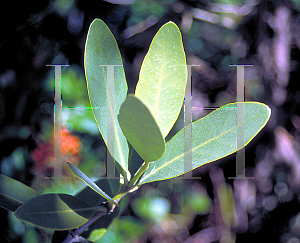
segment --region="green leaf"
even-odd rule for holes
[[[16,210],[15,215],[19,219],[30,223],[43,228],[58,230],[67,230],[77,228],[86,223],[91,216],[97,211],[101,211],[106,212],[107,209],[105,207],[95,206],[89,204],[84,201],[77,198],[73,196],[66,194],[44,194],[31,199]]]
[[[88,186],[87,186],[84,188],[75,195],[75,197],[85,201],[90,204],[93,205],[100,205],[101,203],[106,201],[106,199],[94,190],[92,189]],[[94,182],[96,185],[104,191],[105,191],[107,195],[116,195],[112,193],[111,187],[108,179],[106,179],[102,178]]]
[[[121,185],[118,179],[109,178],[111,179],[108,179],[108,182],[110,186],[110,189],[112,193],[112,195],[117,195],[121,189],[122,187],[122,183]]]
[[[0,174],[0,207],[2,207],[8,210],[13,211],[14,211],[20,206],[30,199],[34,197],[38,196],[38,193],[33,189],[18,181],[6,176],[2,174]]]
[[[124,71],[122,64],[122,60],[117,43],[111,32],[105,23],[99,19],[95,19],[92,23],[89,29],[85,50],[85,71],[90,101],[93,108],[94,115],[100,131],[108,149],[113,157],[127,173],[122,174],[125,178],[130,179],[130,174],[128,170],[128,158],[129,150],[127,141],[120,127],[116,117],[119,112],[120,107],[126,98],[128,89]],[[114,67],[110,65],[119,65]]]
[[[124,241],[122,240],[120,232],[118,232],[118,226],[119,220],[118,218],[114,218],[114,219],[110,225],[108,227],[104,235],[102,235],[99,239],[94,242],[96,243],[123,243]]]
[[[91,205],[97,206],[106,201],[106,199],[104,198],[88,186],[75,195],[75,197],[84,201]],[[108,215],[106,215],[99,220],[98,220],[89,227],[89,231],[90,233],[93,229],[100,228],[107,228],[113,220],[118,214],[122,205],[124,200],[123,200],[118,203],[120,207],[116,207],[113,212]],[[111,190],[110,185],[108,180],[102,178],[95,182],[97,185],[109,195],[114,195]]]
[[[80,170],[75,166],[72,164],[68,162],[67,163],[76,176],[78,177],[85,182],[88,186],[94,190],[109,201],[110,202],[116,205],[117,205],[117,202],[115,201],[98,187],[95,183]]]
[[[164,137],[166,137],[176,121],[180,112],[184,98],[187,76],[186,59],[183,47],[181,34],[177,26],[173,22],[169,22],[162,27],[155,36],[152,42],[148,52],[143,62],[141,69],[138,83],[136,89],[135,94],[149,109],[152,113]]]
[[[100,240],[100,239],[107,231],[107,229],[103,228],[99,228],[101,229],[96,229],[92,231],[88,238],[88,240],[94,242],[98,240]]]
[[[238,128],[237,123],[237,103],[232,103],[221,107],[203,118],[196,121],[179,131],[166,145],[166,150],[163,156],[157,161],[151,164],[140,180],[139,184],[143,184],[155,181],[163,180],[175,177],[194,169],[202,165],[224,157],[237,151],[237,132]],[[240,149],[248,144],[266,124],[270,116],[271,112],[270,108],[262,103],[252,102],[244,102],[244,122],[238,126],[244,128],[244,142]],[[189,130],[192,128],[192,139],[191,149],[184,151],[185,143],[184,135],[185,129]],[[184,159],[191,155],[191,168],[185,168],[185,163],[189,163]]]
[[[120,218],[118,217],[113,220],[113,221],[106,230],[100,228],[101,231],[98,230],[94,232],[92,232],[92,235],[98,238],[94,243],[117,243],[132,242],[136,242],[136,239],[145,234],[147,230],[147,229],[146,225],[142,222],[130,216],[125,216]],[[99,231],[100,234],[98,236],[96,235]],[[102,235],[102,234],[105,230],[105,234]]]
[[[122,105],[118,117],[119,122],[123,132],[129,142],[145,162],[149,162],[154,161],[160,158],[163,154],[165,150],[165,141],[157,124],[154,118],[148,108],[134,95],[130,94]]]

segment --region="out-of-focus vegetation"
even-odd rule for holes
[[[91,111],[89,105],[83,69],[83,50],[88,27],[94,18],[100,18],[107,23],[116,38],[120,48],[130,93],[135,89],[141,64],[150,42],[160,26],[170,20],[174,21],[181,29],[188,64],[197,66],[192,68],[193,120],[203,117],[210,111],[207,107],[217,107],[236,100],[236,68],[227,66],[231,64],[254,64],[245,68],[245,100],[265,102],[272,110],[271,119],[260,135],[246,148],[246,176],[255,178],[246,180],[227,179],[235,174],[235,156],[199,168],[192,174],[202,178],[191,180],[177,179],[145,185],[136,193],[125,199],[120,208],[118,217],[108,229],[114,242],[290,242],[300,242],[300,166],[299,155],[300,129],[300,91],[298,83],[300,55],[300,4],[298,0],[280,1],[178,1],[174,0],[166,1],[143,0],[139,1],[113,1],[53,0],[55,1],[8,2],[1,10],[1,22],[0,51],[2,59],[0,70],[0,172],[33,187],[42,193],[51,192],[61,192],[73,194],[84,186],[77,179],[51,180],[44,178],[53,174],[54,69],[46,64],[70,64],[62,71],[62,105],[64,158],[78,165],[81,170],[95,179],[105,175],[106,148],[100,136]],[[14,216],[1,208],[1,242],[50,242],[53,232],[40,229],[18,221]],[[96,242],[107,226],[101,217],[84,235]],[[183,113],[170,135],[174,135],[183,125]],[[69,168],[63,167],[64,176],[72,176]],[[61,242],[56,231],[52,242]]]

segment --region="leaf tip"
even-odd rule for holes
[[[72,163],[68,162],[66,162],[72,171],[73,171],[73,169],[74,165]]]

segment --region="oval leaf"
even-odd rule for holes
[[[99,188],[90,178],[85,175],[82,171],[72,164],[68,162],[67,163],[76,176],[86,183],[88,186],[105,198],[110,202],[113,204],[117,205],[117,202],[115,201]]]
[[[130,179],[130,175],[128,169],[128,158],[129,150],[127,141],[122,131],[116,118],[121,105],[126,98],[128,90],[121,57],[117,43],[111,32],[105,23],[99,19],[95,19],[90,26],[85,48],[85,55],[84,62],[89,96],[94,115],[102,136],[112,156],[123,169],[126,173],[123,174],[124,177]]]
[[[19,219],[30,223],[43,228],[58,230],[67,230],[77,228],[86,223],[91,216],[97,211],[101,211],[106,212],[107,208],[98,206],[93,206],[73,196],[66,194],[45,194],[37,197],[33,198],[24,204],[16,210],[15,215]]]
[[[163,154],[165,150],[165,141],[159,128],[156,122],[148,108],[135,96],[131,94],[127,98],[121,107],[118,117],[119,122],[123,132],[129,142],[145,162],[149,162],[154,161],[160,158]]]
[[[163,156],[157,161],[151,164],[140,180],[139,184],[143,184],[149,182],[163,180],[175,177],[194,169],[202,165],[224,157],[237,151],[237,134],[238,126],[236,125],[237,117],[237,112],[236,103],[223,106],[212,112],[203,118],[196,121],[179,131],[166,145],[166,150]],[[244,105],[244,122],[239,127],[243,126],[244,132],[244,142],[240,149],[248,144],[265,125],[270,117],[271,111],[269,107],[263,104],[255,102],[246,102]],[[184,129],[190,129],[192,125],[192,140],[191,138],[192,144],[191,149],[185,152],[184,149],[185,145],[184,134]],[[192,153],[191,160],[191,168],[186,168],[185,164],[190,162],[185,160],[191,152]]]
[[[8,210],[13,211],[14,211],[20,206],[30,199],[39,195],[35,190],[18,181],[6,176],[2,174],[0,174],[0,207],[2,207]]]
[[[154,117],[164,137],[166,137],[176,121],[180,112],[184,98],[187,76],[186,59],[183,47],[181,34],[177,26],[173,22],[169,22],[161,27],[157,34],[155,36],[146,55],[141,68],[139,79],[136,89],[135,94],[149,109]]]

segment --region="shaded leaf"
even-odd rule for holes
[[[130,174],[128,170],[128,156],[129,150],[127,141],[120,127],[116,117],[119,112],[120,107],[126,98],[128,90],[124,71],[122,64],[122,60],[117,43],[111,32],[105,23],[99,19],[95,19],[90,26],[85,48],[85,55],[84,62],[89,96],[94,115],[102,136],[112,156],[126,172],[122,175],[126,178],[130,179]],[[106,65],[118,65],[116,66],[108,66]],[[112,71],[114,75],[110,75]]]
[[[112,192],[112,195],[117,195],[122,187],[122,183],[121,185],[118,179],[109,178],[111,179],[107,179],[109,183],[111,192]]]
[[[103,202],[107,200],[106,199],[94,190],[88,186],[87,186],[84,188],[75,195],[75,197],[85,201],[90,204],[93,205],[99,205]],[[113,195],[109,181],[106,179],[100,179],[95,182],[95,183],[98,187],[103,189],[108,195]]]
[[[144,161],[149,162],[154,161],[158,159],[163,155],[165,148],[165,141],[157,124],[154,118],[148,108],[134,95],[130,94],[122,105],[118,117],[119,122],[123,132],[131,145],[144,160]]]
[[[102,196],[89,187],[88,186],[85,188],[76,195],[74,196],[77,198],[85,201],[90,204],[95,206],[99,205],[103,202],[107,200],[102,197]],[[90,232],[95,229],[103,228],[107,228],[113,220],[118,214],[120,210],[121,205],[122,205],[124,200],[123,200],[118,203],[120,207],[116,207],[113,212],[108,215],[105,215],[105,217],[102,217],[91,225],[89,228],[88,232]],[[101,188],[109,195],[113,195],[110,186],[109,181],[106,179],[101,179],[95,182],[95,183]]]
[[[202,165],[224,157],[235,152],[248,144],[266,124],[270,116],[271,112],[270,108],[262,103],[252,102],[244,102],[244,122],[239,126],[244,126],[244,142],[242,147],[237,148],[237,131],[238,127],[236,123],[237,112],[236,103],[226,105],[212,112],[203,118],[196,121],[179,131],[166,145],[166,150],[163,156],[157,161],[151,164],[140,180],[139,184],[143,184],[149,182],[163,180],[175,177],[194,169]],[[190,129],[192,125],[192,145],[190,150],[184,151],[185,144],[184,133],[184,129]],[[192,154],[191,168],[185,168],[185,162],[188,163],[185,159],[185,155],[189,155],[191,152]]]
[[[104,192],[88,177],[80,170],[75,166],[72,164],[68,162],[67,163],[76,176],[82,180],[91,188],[105,198],[110,202],[117,205],[117,202],[116,202],[109,196]]]
[[[13,211],[14,211],[20,206],[30,199],[39,195],[35,190],[18,181],[6,176],[2,174],[0,174],[0,207],[2,207],[8,210]]]
[[[87,222],[90,217],[98,210],[105,212],[107,209],[105,207],[95,206],[89,204],[84,201],[77,198],[73,196],[66,194],[44,194],[31,199],[24,204],[16,210],[15,215],[19,219],[30,223],[43,228],[59,230],[66,230],[80,227],[82,225]]]
[[[135,95],[148,107],[155,119],[164,137],[166,137],[176,121],[180,112],[184,98],[187,75],[186,60],[181,34],[177,26],[173,22],[169,22],[161,27],[157,34],[155,35],[148,52],[143,62],[141,69],[138,83],[136,87]]]

